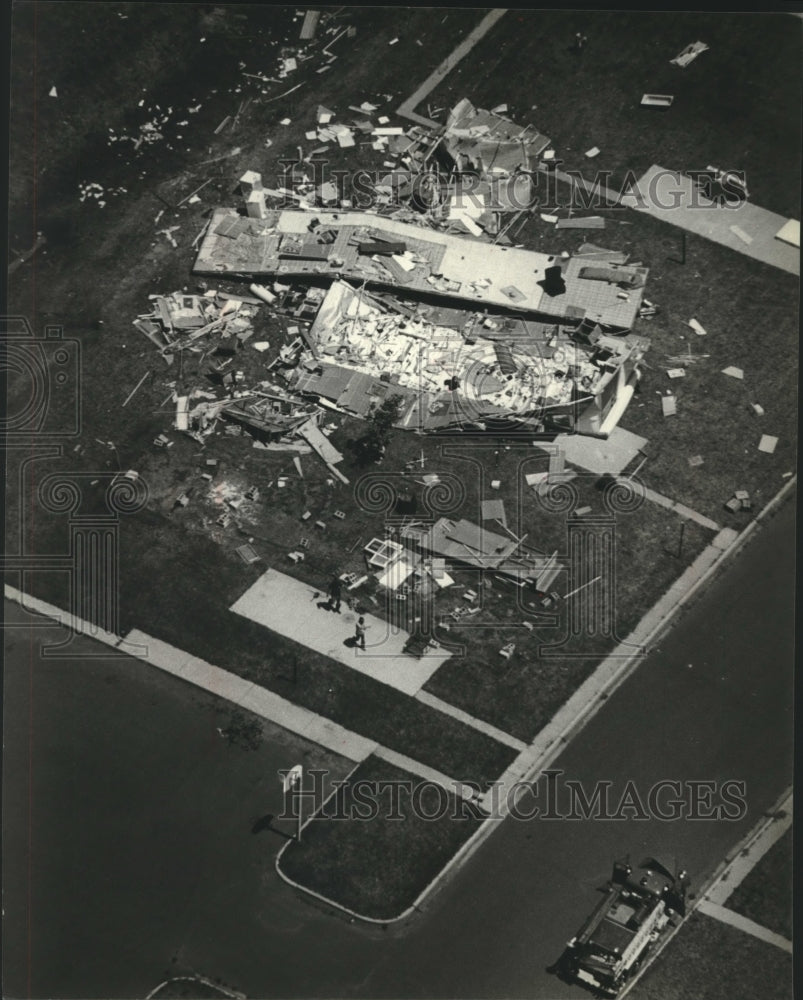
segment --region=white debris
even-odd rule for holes
[[[704,42],[697,41],[687,46],[674,58],[670,60],[670,63],[678,66],[684,68],[695,59],[701,53],[708,50],[708,46]]]

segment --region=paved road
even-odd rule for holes
[[[256,997],[583,997],[545,972],[595,901],[594,888],[607,877],[611,858],[628,851],[635,862],[648,852],[675,858],[699,880],[713,869],[791,780],[791,674],[794,568],[794,507],[787,503],[553,765],[586,782],[609,779],[619,793],[630,778],[642,793],[659,778],[745,780],[750,809],[742,821],[506,821],[418,917],[388,931],[350,924],[300,899],[273,874],[272,859],[280,840],[274,833],[250,834],[250,825],[263,807],[262,775],[287,759],[279,736],[255,756],[223,746],[216,735],[208,704],[170,677],[155,682],[145,669],[78,665],[34,670],[32,749],[31,985],[34,996],[141,997],[172,963],[218,977]],[[28,744],[27,667],[18,642],[8,678],[15,712],[7,717],[13,815],[8,853],[13,877],[7,898],[6,954],[13,957],[5,995],[25,995],[26,934],[23,901],[29,872],[18,856],[25,848]]]

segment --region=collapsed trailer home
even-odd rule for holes
[[[563,568],[555,553],[547,555],[523,544],[523,540],[517,538],[510,533],[506,536],[463,519],[454,520],[443,517],[427,528],[411,525],[402,529],[402,537],[427,555],[445,559],[448,565],[466,566],[483,571],[491,571],[521,587],[530,586],[543,593],[547,592]]]
[[[412,308],[337,280],[331,285],[306,337],[310,352],[286,377],[293,392],[364,418],[374,405],[392,396],[399,397],[398,427],[428,432],[467,427],[487,427],[513,420],[535,429],[557,428],[605,437],[615,427],[632,395],[648,340],[633,334],[619,337],[603,333],[598,324],[570,327],[507,316],[496,316],[419,306]]]
[[[366,212],[307,212],[295,210],[270,210],[263,219],[242,218],[232,209],[217,209],[202,243],[193,271],[198,275],[253,277],[270,276],[321,283],[341,276],[374,287],[399,290],[410,296],[441,296],[471,305],[511,310],[549,320],[580,324],[584,319],[612,332],[625,332],[633,326],[641,305],[648,269],[640,266],[610,264],[573,257],[567,259],[448,234]]]
[[[550,145],[550,139],[540,134],[531,126],[520,127],[505,117],[496,109],[490,111],[475,108],[468,99],[464,98],[450,110],[438,153],[447,158],[458,172],[472,171],[482,175],[511,175],[521,171],[534,171],[542,154]]]

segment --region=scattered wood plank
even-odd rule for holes
[[[148,370],[142,377],[126,399],[122,405],[123,409],[133,397],[151,373],[151,370]]]

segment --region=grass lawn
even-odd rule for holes
[[[709,163],[747,171],[751,202],[798,219],[800,212],[800,21],[785,15],[672,14],[543,11],[531,19],[523,11],[506,14],[433,94],[440,105],[450,106],[464,95],[485,109],[507,101],[509,117],[549,135],[565,169],[581,170],[590,179],[596,170],[610,170],[615,190],[630,169],[639,177],[653,162],[670,169],[703,168]],[[750,515],[729,513],[722,508],[735,489],[748,489],[758,510],[783,485],[782,473],[796,469],[799,279],[689,233],[686,266],[668,262],[679,253],[680,230],[637,212],[597,211],[608,220],[604,234],[558,231],[537,219],[528,223],[516,238],[527,248],[552,251],[575,250],[586,239],[627,253],[651,268],[646,294],[662,311],[637,329],[654,340],[640,392],[623,419],[624,427],[650,439],[653,454],[640,473],[649,486],[726,525],[742,528]],[[668,63],[691,38],[704,40],[710,49],[684,70]],[[688,366],[685,379],[669,382],[667,357],[688,353],[708,356]],[[675,103],[667,113],[654,113],[637,105],[643,92],[675,94]],[[657,394],[671,388],[678,394],[678,416],[664,419]],[[756,451],[763,432],[780,438],[774,456]],[[580,54],[569,51],[576,31],[586,33],[589,42]],[[695,316],[709,332],[699,338],[684,324]],[[744,369],[744,382],[720,374],[728,364]],[[582,154],[594,144],[603,150],[592,162]],[[691,469],[687,458],[701,454],[704,465]],[[758,418],[749,403],[760,403],[766,414]],[[771,62],[780,75],[765,72]]]
[[[491,586],[482,589],[483,611],[467,624],[451,625],[448,638],[462,642],[465,653],[446,662],[428,683],[426,689],[522,739],[531,740],[616,643],[612,636],[590,630],[561,648],[560,639],[568,634],[568,610],[564,604],[557,626],[539,625],[532,597],[488,574]],[[681,558],[677,557],[682,519],[657,505],[645,502],[634,513],[616,515],[616,591],[613,609],[616,639],[625,639],[641,618],[712,538],[712,533],[693,522],[685,522]],[[510,528],[520,536],[527,532],[543,552],[559,551],[568,563],[566,517],[562,514],[546,514],[531,492],[524,490],[521,500],[521,523],[509,519]],[[592,506],[592,515],[605,513],[596,485],[597,477],[575,479],[579,494],[578,507]],[[512,640],[517,647],[513,657],[504,660],[498,653],[503,644]],[[518,474],[523,475],[548,463],[544,457],[530,460]],[[567,593],[572,587],[564,573],[555,584],[559,593]],[[438,602],[445,608],[456,603],[453,596],[438,596]],[[477,575],[466,573],[464,583],[477,589]],[[537,622],[531,633],[522,626],[522,621]]]
[[[791,940],[793,936],[792,923],[792,890],[793,832],[792,827],[776,842],[728,898],[725,905],[729,908]]]
[[[32,498],[46,472],[67,470],[84,475],[86,509],[104,509],[87,481],[131,467],[149,484],[148,508],[121,525],[121,629],[140,628],[458,779],[488,784],[508,766],[515,752],[480,732],[227,611],[268,564],[289,570],[286,554],[308,537],[307,560],[292,571],[318,590],[336,570],[364,573],[362,546],[373,536],[384,536],[386,513],[360,501],[359,478],[375,473],[426,498],[404,465],[424,451],[424,471],[451,475],[461,488],[436,511],[477,521],[482,499],[505,498],[510,526],[543,552],[566,549],[566,516],[547,513],[519,486],[523,472],[547,467],[544,455],[531,447],[463,439],[446,442],[395,433],[382,466],[358,466],[352,446],[364,425],[337,415],[331,440],[343,453],[348,486],[332,479],[316,455],[303,456],[300,477],[289,455],[255,450],[247,436],[213,435],[204,446],[172,431],[171,391],[206,386],[207,367],[188,351],[170,367],[130,325],[153,293],[194,288],[192,242],[215,204],[238,205],[237,178],[247,169],[261,170],[266,185],[282,184],[282,160],[295,156],[322,103],[347,120],[349,105],[371,100],[389,114],[479,20],[477,11],[406,9],[403,29],[393,8],[348,9],[355,36],[337,41],[330,70],[318,77],[320,58],[270,88],[243,73],[272,74],[281,45],[295,43],[300,22],[258,7],[202,8],[163,5],[100,7],[44,4],[17,9],[11,133],[11,246],[22,251],[44,230],[49,244],[10,278],[9,310],[29,317],[35,327],[56,323],[81,342],[83,362],[77,386],[83,404],[81,438],[25,466],[26,449],[9,458],[8,550],[56,554],[68,551],[66,519],[46,515]],[[509,113],[546,131],[568,167],[586,164],[578,152],[596,143],[603,148],[598,166],[641,171],[657,160],[667,167],[714,164],[749,168],[752,197],[767,208],[795,214],[797,113],[797,66],[798,24],[790,19],[627,15],[509,12],[436,92],[437,104],[465,95],[486,108],[529,92]],[[796,434],[797,284],[793,277],[691,236],[684,268],[666,261],[679,248],[676,229],[626,210],[605,213],[610,223],[595,239],[651,267],[647,294],[662,311],[638,330],[654,338],[647,371],[623,424],[649,439],[649,459],[640,474],[648,486],[735,528],[748,524],[750,514],[728,515],[721,506],[735,488],[750,490],[757,510],[776,493],[794,462]],[[556,632],[539,624],[531,635],[520,624],[537,610],[507,584],[491,579],[472,627],[437,628],[436,637],[461,648],[433,678],[428,690],[523,739],[530,740],[612,646],[612,636],[601,633],[551,659],[537,652]],[[681,520],[655,505],[617,519],[616,627],[622,638],[710,539],[711,533],[687,523],[681,557],[674,556]],[[108,130],[136,132],[155,106],[176,108],[162,140],[133,155],[131,143],[109,143]],[[260,357],[246,345],[236,363],[254,378],[284,342],[286,322],[261,310],[253,340],[269,339],[272,351]],[[677,384],[678,416],[664,421],[656,394],[669,387],[667,358],[690,348],[702,357]],[[583,237],[530,222],[520,238],[527,247],[552,252],[576,250]],[[10,582],[63,607],[69,600],[65,574],[9,575]],[[379,167],[385,154],[362,145],[329,151],[329,168]],[[435,619],[443,619],[478,582],[475,573],[456,571],[457,587],[434,595]],[[258,485],[262,500],[242,507],[228,528],[217,524],[227,490]],[[634,107],[642,91],[671,88],[678,98],[668,115],[650,115]],[[356,596],[367,609],[410,625],[410,603],[388,605],[368,586]],[[668,59],[696,36],[712,47],[685,71],[668,66]],[[77,198],[80,181],[97,181],[112,189],[106,208]],[[576,480],[581,504],[600,506],[592,477]],[[250,539],[264,563],[245,567],[233,550]],[[774,456],[755,450],[762,431],[780,437]],[[435,871],[447,839],[422,842]],[[590,37],[580,57],[565,51],[580,28]],[[171,208],[207,180],[199,204]],[[220,460],[212,485],[200,478],[209,456]],[[744,383],[719,374],[727,363],[745,368]],[[684,323],[694,314],[710,332],[698,339]],[[328,526],[318,533],[300,519],[306,509]],[[151,442],[164,430],[176,443],[160,451]],[[174,249],[156,230],[176,225]],[[192,494],[188,509],[172,511],[182,491]],[[10,398],[22,401],[31,388],[20,381]],[[517,642],[512,660],[499,657],[500,646]],[[146,373],[151,372],[125,409],[121,403]],[[98,52],[116,52],[107,74]],[[760,401],[766,416],[757,418],[747,403]],[[698,453],[705,464],[690,469],[687,459]],[[274,486],[280,473],[290,476],[285,490]],[[59,99],[46,96],[57,81]]]
[[[739,14],[726,18],[717,13],[600,12],[552,10],[530,14],[515,10],[504,16],[428,98],[447,108],[465,95],[478,107],[491,108],[506,101],[509,117],[523,125],[530,122],[551,140],[566,169],[580,169],[588,177],[596,170],[610,170],[615,188],[632,169],[639,177],[653,162],[669,169],[705,168],[708,164],[746,171],[751,200],[773,212],[799,218],[799,151],[801,142],[799,57],[802,27],[799,19],[783,14]],[[690,41],[700,39],[710,47],[684,70],[669,63]],[[639,106],[645,92],[674,95],[674,103],[666,113]],[[580,54],[572,51],[575,33],[581,31],[589,40]],[[592,162],[583,153],[595,144],[602,151]]]
[[[479,828],[480,821],[469,814],[468,808],[442,789],[426,785],[418,792],[413,790],[420,779],[372,757],[362,764],[316,817],[303,829],[301,842],[291,842],[278,859],[282,873],[300,885],[365,916],[381,920],[394,919],[410,906],[459,848]],[[366,817],[375,812],[376,818],[347,821],[335,817],[349,815],[356,809]],[[399,783],[398,801],[392,805],[385,783]],[[412,856],[421,863],[409,863]],[[404,818],[389,818],[397,814]]]
[[[785,1000],[792,997],[792,956],[771,945],[707,916],[692,914],[678,934],[629,994],[634,1000],[687,1000],[691,997],[701,1000],[771,1000]]]

